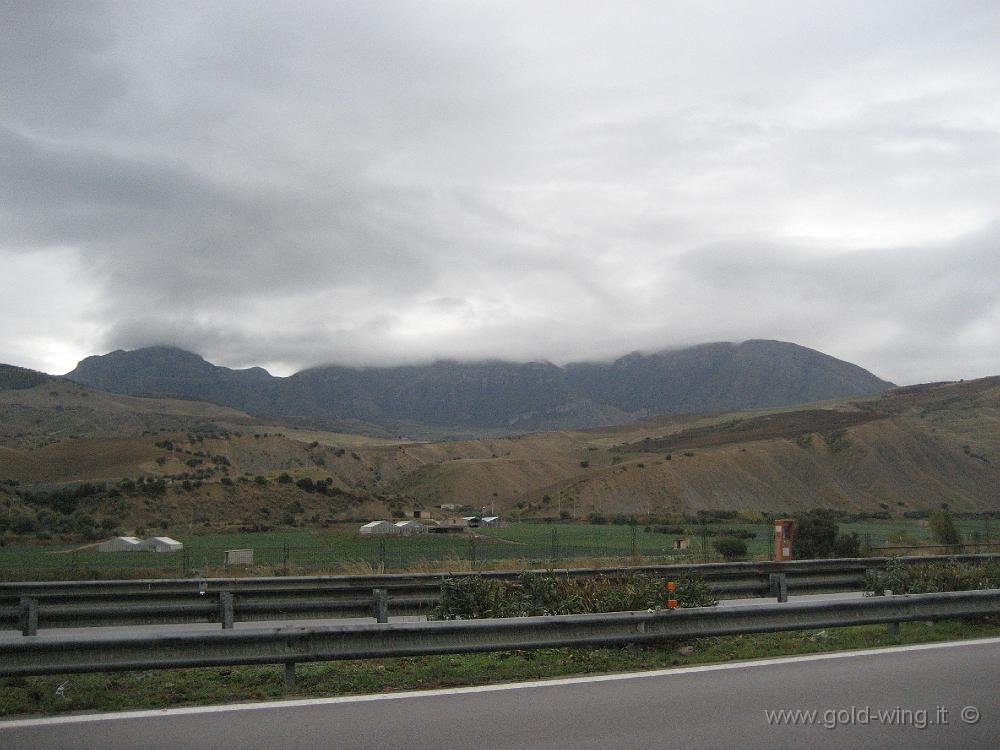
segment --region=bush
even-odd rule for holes
[[[812,559],[836,557],[857,557],[859,544],[856,535],[839,535],[837,525],[831,512],[821,509],[818,509],[797,515],[793,544],[793,556],[797,559]]]
[[[729,561],[738,559],[746,556],[747,548],[746,543],[733,537],[723,537],[713,541],[713,546],[719,554]]]
[[[938,544],[947,545],[957,545],[961,544],[961,537],[955,525],[951,515],[945,510],[935,510],[930,513],[928,521],[932,537]]]
[[[666,607],[667,593],[664,578],[646,574],[623,574],[582,578],[572,578],[551,573],[523,573],[515,580],[502,580],[480,576],[448,577],[442,582],[441,598],[430,618],[441,620],[564,614],[573,614],[644,610]],[[682,607],[713,606],[717,603],[704,581],[695,577],[678,580],[674,596]]]
[[[839,558],[851,558],[860,556],[860,540],[857,533],[839,533],[834,540],[833,549],[833,556]]]
[[[913,594],[1000,588],[1000,563],[994,561],[977,563],[949,562],[924,563],[907,565],[893,559],[884,569],[868,569],[864,578],[863,588],[867,592],[880,592],[889,590],[896,594]]]
[[[25,514],[18,514],[11,519],[10,528],[14,533],[21,534],[26,534],[35,532],[38,528],[36,519],[32,516]]]

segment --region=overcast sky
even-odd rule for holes
[[[440,357],[581,360],[708,341],[776,338],[817,348],[900,383],[1000,374],[1000,2],[983,1],[745,2],[474,2],[144,2],[109,4],[0,1],[0,360],[60,374],[89,354],[156,344],[182,345],[228,367],[262,365],[281,375],[318,363],[387,364]]]

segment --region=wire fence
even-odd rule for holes
[[[168,552],[139,551],[100,552],[95,549],[12,548],[0,549],[0,578],[11,580],[33,578],[65,579],[157,576],[204,574],[284,574],[315,571],[342,572],[397,572],[422,569],[461,570],[491,567],[549,567],[590,563],[667,562],[691,559],[689,551],[668,549],[663,539],[651,540],[635,527],[593,534],[565,533],[557,527],[548,527],[540,534],[529,534],[527,539],[514,541],[499,535],[474,534],[355,537],[346,534],[323,544],[260,544],[249,538],[239,547],[252,550],[252,563],[226,565],[226,552],[234,548],[188,544],[182,551]]]
[[[346,531],[321,536],[299,531],[285,535],[277,534],[233,535],[224,539],[190,537],[181,552],[100,552],[92,547],[0,547],[0,580],[171,577],[199,575],[278,575],[320,573],[354,573],[532,568],[683,562],[707,562],[721,559],[713,544],[722,535],[741,535],[747,546],[742,559],[769,559],[773,550],[774,526],[769,523],[758,524],[690,525],[683,534],[655,527],[602,525],[516,524],[505,528],[468,530],[458,534],[427,533],[410,536],[363,536]],[[1000,546],[987,533],[967,532],[964,545],[940,546],[889,546],[886,539],[893,526],[861,529],[862,555],[949,554],[1000,551]],[[251,565],[226,565],[226,551],[238,548],[252,550]]]

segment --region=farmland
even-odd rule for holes
[[[767,559],[773,543],[770,523],[736,523],[684,524],[684,534],[675,533],[672,527],[632,525],[552,524],[523,523],[455,535],[425,535],[410,537],[360,537],[354,526],[325,529],[292,529],[259,533],[187,534],[167,530],[186,544],[183,553],[101,553],[88,546],[46,545],[0,547],[0,579],[154,577],[193,575],[272,575],[277,574],[395,572],[410,570],[466,570],[480,568],[522,568],[603,564],[693,562],[720,560],[712,545],[713,539],[733,535],[745,538],[748,559]],[[857,533],[862,542],[876,548],[885,546],[894,532],[907,531],[919,542],[927,543],[927,529],[909,519],[840,524],[841,531]],[[958,526],[971,551],[975,541],[997,540],[987,520],[958,520]],[[223,552],[228,549],[253,549],[254,565],[246,568],[223,568]],[[687,550],[674,550],[673,543],[678,537],[690,541]]]

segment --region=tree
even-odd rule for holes
[[[942,545],[957,545],[961,544],[961,537],[954,523],[952,516],[947,510],[942,509],[931,511],[928,521],[933,540]]]
[[[797,559],[811,559],[837,557],[855,557],[859,555],[860,544],[857,534],[841,534],[831,512],[823,509],[815,509],[797,516],[793,542],[793,556]]]
[[[712,543],[717,552],[723,556],[726,560],[734,560],[745,557],[747,550],[746,543],[733,537],[721,537]]]

